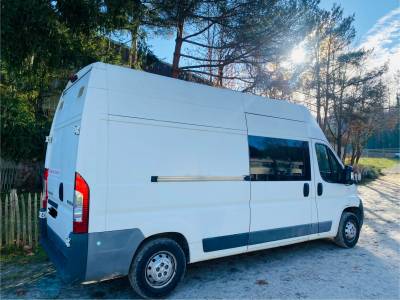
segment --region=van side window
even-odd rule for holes
[[[333,183],[342,183],[342,177],[343,169],[333,153],[326,145],[320,144],[315,145],[317,157],[319,169],[321,176],[325,181]]]
[[[311,176],[309,152],[309,147],[308,142],[304,141],[284,139],[255,136],[249,136],[250,167],[251,179],[253,181],[307,181],[311,180]]]

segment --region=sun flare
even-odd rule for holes
[[[301,46],[297,46],[292,50],[290,58],[292,62],[296,64],[300,64],[300,63],[304,62],[306,53],[305,52],[304,48]]]

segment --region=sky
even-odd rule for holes
[[[343,7],[345,15],[355,14],[355,19],[354,24],[356,31],[356,36],[354,44],[355,48],[373,49],[373,53],[367,64],[370,69],[375,68],[387,63],[388,67],[388,71],[386,75],[389,82],[389,90],[391,101],[394,104],[396,89],[400,88],[394,83],[394,76],[396,71],[400,70],[400,0],[344,0],[340,1],[330,0],[322,0],[320,6],[328,10],[335,2],[339,4]]]
[[[320,7],[326,9],[330,9],[335,2],[343,7],[345,15],[355,14],[355,20],[354,24],[356,31],[355,47],[362,45],[369,41],[374,41],[374,46],[380,46],[384,49],[388,49],[399,48],[400,40],[400,13],[399,9],[400,5],[400,0],[321,0]],[[162,60],[171,63],[174,49],[174,35],[168,36],[159,37],[155,36],[150,36],[148,42],[153,52]],[[397,13],[388,20],[381,20],[386,16],[397,11]],[[394,29],[390,33],[386,31],[396,24]],[[387,41],[391,39],[391,44]],[[371,39],[375,36],[374,40]]]
[[[400,89],[394,78],[396,72],[400,70],[400,0],[320,0],[320,7],[324,9],[329,10],[336,2],[344,9],[344,16],[355,15],[354,26],[356,30],[356,36],[352,46],[356,49],[373,49],[373,54],[367,63],[367,67],[371,69],[381,66],[386,63],[388,66],[388,71],[385,76],[388,81],[390,103],[395,103],[396,90]],[[170,35],[156,36],[149,36],[148,41],[150,48],[157,57],[166,62],[171,63],[174,50],[174,41],[175,35],[172,31]]]

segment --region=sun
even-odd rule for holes
[[[297,46],[292,50],[290,58],[291,62],[295,64],[299,64],[303,62],[304,62],[306,53],[305,52],[304,48],[301,46]]]

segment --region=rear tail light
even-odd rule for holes
[[[44,169],[43,180],[43,195],[42,204],[43,208],[47,209],[48,195],[48,175],[49,171],[48,168],[46,168]]]
[[[89,211],[89,187],[85,180],[80,174],[76,172],[75,175],[74,201],[73,206],[73,233],[88,233]]]

